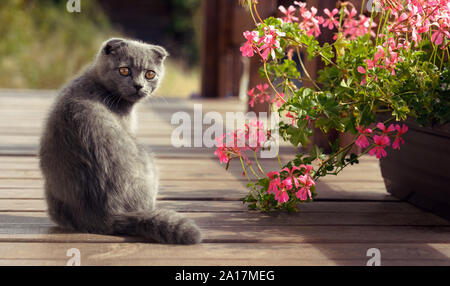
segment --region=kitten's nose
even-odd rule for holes
[[[138,84],[135,84],[134,86],[136,89],[138,91],[143,88],[143,86]]]

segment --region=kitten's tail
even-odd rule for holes
[[[147,212],[132,212],[114,216],[112,224],[114,232],[116,233],[141,236],[161,243],[176,244],[195,244],[201,242],[201,234],[199,229],[193,221],[174,211],[170,210],[157,209]]]

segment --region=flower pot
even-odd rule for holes
[[[388,156],[380,160],[381,172],[388,192],[399,199],[407,201],[418,207],[446,218],[450,220],[450,124],[433,128],[425,127],[421,127],[416,123],[412,121],[405,122],[409,128],[408,132],[403,136],[405,143],[400,150],[394,150],[387,147]]]

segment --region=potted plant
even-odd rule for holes
[[[339,174],[342,169],[357,163],[360,156],[367,154],[379,158],[388,191],[402,198],[409,192],[423,191],[430,200],[433,196],[445,206],[450,204],[450,169],[447,164],[449,156],[450,88],[450,65],[448,60],[450,52],[450,0],[381,0],[373,2],[370,15],[366,15],[348,2],[338,2],[337,7],[326,9],[321,13],[315,8],[296,1],[289,7],[279,7],[283,17],[260,19],[256,0],[247,0],[245,3],[255,24],[255,30],[244,32],[245,42],[240,49],[243,56],[261,58],[261,73],[268,83],[249,90],[250,103],[257,101],[270,101],[273,110],[283,118],[276,130],[267,131],[261,122],[253,121],[244,128],[221,137],[215,154],[227,165],[234,159],[239,159],[243,170],[249,181],[249,194],[244,199],[250,208],[264,210],[295,210],[300,202],[311,202],[315,195],[315,182],[322,177]],[[278,170],[264,171],[256,155],[274,135],[278,130],[281,137],[300,150],[290,162],[281,162]],[[331,152],[326,154],[315,144],[307,151],[300,146],[307,146],[315,128],[326,132],[333,130],[352,133],[354,139],[343,147],[338,138],[330,143]],[[325,65],[314,79],[308,72],[303,62],[302,51],[309,59],[319,57]],[[335,31],[332,43],[319,44],[317,38],[324,28]],[[437,138],[433,144],[421,134],[430,134]],[[423,183],[418,191],[415,187],[415,177]],[[254,159],[250,159],[249,152],[254,153]],[[362,152],[354,152],[356,145]],[[253,145],[244,142],[251,141]]]

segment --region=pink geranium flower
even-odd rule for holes
[[[307,174],[299,176],[299,182],[303,185],[296,193],[297,198],[298,198],[303,201],[307,200],[308,196],[311,200],[312,198],[312,196],[310,188],[315,184],[314,180]]]
[[[280,203],[284,203],[288,201],[289,200],[289,196],[286,190],[287,189],[281,188],[275,195],[275,199]]]
[[[293,187],[298,188],[299,184],[298,180],[299,179],[294,176],[294,171],[296,170],[300,170],[300,168],[296,166],[294,166],[289,170],[288,168],[284,168],[280,171],[283,171],[288,172],[288,176],[284,181],[283,179],[283,184],[285,185],[288,190],[292,189]]]
[[[275,50],[281,47],[278,38],[280,36],[285,36],[285,32],[281,32],[274,28],[274,26],[270,26],[265,28],[265,35],[259,39],[258,44],[259,45],[261,45],[260,48],[261,57],[265,60],[267,60],[270,54],[274,60],[276,57]]]
[[[302,164],[298,167],[301,169],[305,169],[304,174],[305,174],[309,175],[311,171],[313,168],[313,166],[311,165],[306,165]]]
[[[360,126],[357,126],[356,128],[360,133],[355,143],[358,146],[362,148],[366,148],[369,146],[369,142],[366,136],[366,134],[371,134],[372,132],[372,130],[368,128],[364,129]]]
[[[324,11],[324,12],[328,17],[329,18],[325,19],[322,25],[324,26],[322,27],[327,27],[331,30],[335,27],[339,27],[339,23],[335,17],[336,14],[338,14],[339,10],[335,8],[330,13],[329,9],[325,8]]]
[[[375,135],[373,139],[376,146],[369,151],[369,155],[374,156],[374,155],[379,159],[383,157],[386,157],[387,154],[384,148],[390,145],[390,141],[389,137],[385,135],[380,135],[382,136]]]
[[[258,99],[260,103],[268,102],[271,102],[271,98],[269,94],[267,92],[268,87],[269,89],[269,85],[267,84],[258,84],[256,87],[256,88],[258,92],[256,94],[255,92],[255,88],[250,89],[247,93],[249,96],[250,97],[249,104],[251,107],[255,107],[253,106]]]
[[[284,203],[288,201],[289,200],[289,196],[286,189],[284,184],[281,181],[279,172],[273,171],[275,172],[270,172],[266,175],[269,177],[270,181],[268,191],[269,194],[274,193],[275,195],[275,199],[280,203]]]
[[[247,31],[243,33],[244,37],[248,40],[244,43],[244,45],[240,47],[240,51],[241,51],[243,56],[252,57],[253,57],[254,53],[254,46],[256,41],[257,43],[258,39],[258,32],[254,31],[250,32],[251,31]]]
[[[432,33],[431,41],[434,42],[435,45],[439,46],[443,43],[445,38],[450,38],[450,33],[448,29],[450,28],[450,27],[440,27],[439,25],[438,29],[434,30],[433,35]]]
[[[214,153],[214,154],[218,156],[220,164],[221,163],[228,163],[230,159],[230,155],[226,153],[226,148],[222,147],[218,147]]]
[[[387,129],[385,126],[382,122],[380,122],[376,125],[377,127],[377,128],[381,130],[384,133],[382,134],[387,134],[391,132],[395,131],[395,128],[393,124],[391,124]]]
[[[306,31],[306,34],[310,36],[314,34],[315,37],[318,37],[321,33],[320,28],[320,24],[323,23],[323,18],[318,16],[316,16],[317,12],[317,8],[311,6],[310,10],[304,9],[300,9],[300,12],[302,17],[302,21],[300,24],[300,28],[301,28]]]
[[[285,94],[283,93],[279,93],[280,96],[276,96],[272,99],[272,103],[276,105],[278,107],[280,107],[283,103],[283,99],[281,98],[284,98]]]
[[[297,119],[297,118],[296,116],[291,114],[289,110],[288,113],[287,112],[286,117],[290,118],[292,119],[291,124],[293,126],[294,126]]]
[[[396,134],[395,139],[392,145],[392,148],[395,149],[400,149],[400,143],[403,144],[404,144],[404,140],[400,136],[404,134],[408,131],[408,127],[407,126],[403,124],[402,126],[398,125],[395,125],[395,129],[396,129],[398,133]]]
[[[254,151],[257,151],[259,147],[261,147],[268,137],[267,131],[265,130],[264,123],[261,121],[254,119],[256,120],[251,120],[249,124],[245,124],[245,139],[248,143],[249,150],[250,149]]]
[[[217,143],[217,148],[214,154],[218,156],[220,163],[228,163],[231,158],[236,157],[241,158],[249,164],[251,163],[248,158],[245,151],[249,148],[245,144],[245,139],[244,137],[245,133],[240,130],[236,130],[227,134],[225,134],[215,139]]]
[[[286,16],[282,18],[284,22],[291,23],[289,22],[294,22],[299,20],[299,18],[294,16],[295,11],[296,13],[296,9],[294,6],[290,5],[287,10],[283,5],[282,7],[281,5],[277,8]]]
[[[272,172],[267,173],[267,175],[270,179],[270,181],[268,191],[269,194],[273,192],[275,194],[277,194],[279,192],[279,188],[281,185],[280,175],[279,172],[274,171]],[[276,178],[275,176],[276,174]]]

